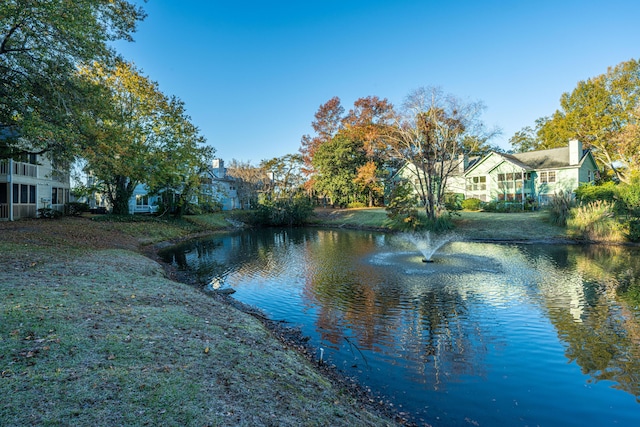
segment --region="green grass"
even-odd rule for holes
[[[228,228],[231,224],[225,219],[229,216],[227,212],[219,212],[210,214],[194,215],[185,217],[186,220],[201,227],[208,229],[223,229]]]
[[[461,211],[458,215],[452,216],[455,227],[453,231],[469,239],[508,240],[543,240],[561,238],[567,238],[566,229],[552,224],[548,221],[548,213],[544,211],[513,213],[496,213]],[[393,229],[393,223],[387,218],[385,208],[374,208],[370,209],[357,209],[323,210],[318,212],[316,224],[341,227],[355,227],[389,229]]]
[[[357,208],[353,209],[346,209],[325,211],[321,211],[317,217],[317,222],[325,225],[336,226],[347,226],[391,229],[392,223],[387,217],[386,212],[384,208]]]
[[[565,228],[550,223],[548,219],[548,212],[544,211],[513,213],[497,213],[460,211],[460,216],[453,219],[456,226],[455,231],[464,236],[471,239],[512,240],[543,240],[561,238],[567,238],[567,233]]]

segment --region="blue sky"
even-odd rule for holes
[[[438,86],[462,99],[483,101],[487,108],[483,118],[487,127],[499,127],[504,132],[493,143],[509,149],[508,139],[524,126],[533,126],[537,118],[550,115],[559,107],[560,94],[573,90],[578,82],[606,72],[607,68],[640,56],[640,0],[525,1],[333,0],[266,1],[232,0],[150,0],[146,3],[139,1],[149,16],[140,24],[133,43],[117,42],[116,49],[159,85],[164,94],[177,96],[185,102],[188,113],[221,159],[249,161],[256,165],[262,160],[298,152],[302,135],[314,133],[310,125],[319,106],[337,95],[347,111],[359,97],[378,96],[400,106],[407,93],[422,86]]]

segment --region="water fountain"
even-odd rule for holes
[[[455,235],[451,234],[439,234],[432,237],[431,232],[427,231],[422,233],[408,233],[401,235],[401,238],[413,244],[420,252],[423,255],[422,262],[429,263],[433,263],[433,256],[441,247],[455,238]]]

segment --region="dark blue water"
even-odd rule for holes
[[[411,414],[416,421],[445,426],[609,426],[640,426],[640,251],[636,248],[535,245],[504,245],[451,241],[437,251],[432,264],[421,263],[422,254],[403,238],[379,233],[342,230],[300,229],[251,231],[191,242],[164,252],[164,258],[200,278],[203,285],[215,277],[236,290],[234,298],[259,308],[270,317],[299,327],[327,361],[373,390],[380,398]]]

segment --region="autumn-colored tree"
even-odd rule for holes
[[[388,135],[390,155],[407,163],[407,169],[412,175],[412,182],[428,219],[435,220],[438,210],[443,204],[447,180],[458,169],[465,147],[465,143],[476,142],[487,142],[497,131],[486,131],[479,117],[485,108],[481,102],[464,102],[449,94],[445,94],[439,87],[418,88],[408,95],[403,105],[403,109],[394,129]]]
[[[84,92],[86,86],[77,79],[76,69],[79,64],[97,61],[108,63],[115,57],[108,43],[117,39],[131,40],[131,35],[135,30],[137,21],[143,19],[145,15],[141,8],[126,0],[52,0],[48,1],[18,0],[3,0],[0,4],[0,129],[9,128],[29,142],[28,151],[42,153],[49,152],[53,158],[69,160],[78,153],[76,143],[80,137],[77,126],[78,114],[87,96]],[[0,158],[12,157],[26,150],[17,139],[11,140],[4,139],[0,151]]]
[[[361,195],[357,189],[355,193],[349,195],[350,199],[357,198],[368,200],[370,204],[381,197],[380,182],[384,174],[385,153],[387,145],[385,139],[389,127],[393,125],[395,114],[393,106],[388,100],[372,96],[357,99],[354,103],[354,107],[345,115],[339,98],[335,97],[321,106],[315,116],[316,120],[311,124],[316,132],[316,137],[304,136],[301,150],[305,164],[305,171],[310,177],[306,184],[313,190],[327,189],[327,177],[325,171],[321,177],[316,175],[320,172],[315,165],[324,163],[327,157],[327,153],[325,148],[321,159],[314,158],[322,146],[328,144],[336,145],[334,139],[339,137],[343,144],[346,140],[351,142],[350,149],[359,151],[357,156],[365,159],[364,163],[349,166],[353,173],[352,178],[357,181],[348,184],[363,192]],[[336,178],[334,184],[340,179]],[[347,174],[340,177],[345,178]]]
[[[356,175],[354,181],[359,187],[359,193],[366,194],[368,206],[370,207],[374,206],[376,200],[382,199],[384,192],[384,187],[382,183],[382,177],[378,167],[375,162],[370,160],[363,165],[358,167],[356,171]]]
[[[313,136],[307,135],[302,136],[300,152],[302,155],[305,166],[303,171],[308,175],[313,174],[313,158],[319,146],[331,140],[342,127],[342,122],[344,110],[339,97],[334,97],[320,106],[318,110],[314,115],[315,119],[312,123],[312,127],[317,135]]]
[[[175,97],[169,98],[162,93],[156,83],[141,75],[133,64],[118,60],[113,67],[97,63],[81,68],[79,76],[96,91],[91,106],[82,116],[81,127],[84,136],[81,146],[81,155],[86,161],[86,170],[101,182],[115,214],[128,214],[128,203],[137,184],[146,183],[154,190],[167,189],[181,194],[194,187],[194,183],[212,150],[201,146],[204,141],[185,113],[183,103]]]
[[[580,82],[571,93],[565,93],[561,96],[559,109],[542,125],[537,134],[540,142],[536,148],[540,149],[566,146],[569,140],[578,139],[588,148],[592,149],[594,156],[599,163],[610,169],[620,181],[627,182],[630,174],[637,167],[637,163],[629,163],[628,159],[633,157],[633,151],[628,153],[623,142],[628,139],[623,135],[633,134],[633,130],[626,131],[627,126],[634,126],[637,122],[637,110],[640,105],[640,62],[633,59],[608,69],[606,73]],[[633,149],[633,143],[629,148]]]

